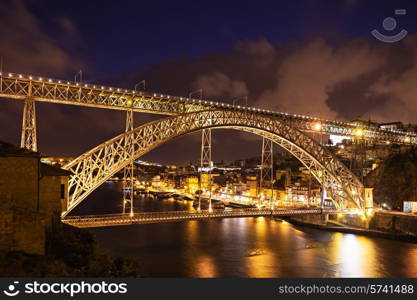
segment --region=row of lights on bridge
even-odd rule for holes
[[[206,104],[223,106],[231,107],[235,107],[235,105],[224,103],[209,101],[198,99],[187,98],[179,97],[180,100],[187,100]],[[240,105],[236,108],[242,108],[265,113],[275,114],[277,113],[270,110],[252,107],[241,107]],[[305,119],[316,120],[320,120],[316,117],[312,117],[303,115],[289,114],[284,112],[280,112],[281,115],[297,117]],[[322,122],[316,122],[313,125],[313,131],[322,131]],[[355,130],[354,135],[360,138],[364,135],[364,130],[359,128]],[[347,124],[353,126],[356,124],[350,123],[345,123],[340,121],[336,121],[324,120],[323,122],[341,124]],[[396,133],[403,134],[405,132],[394,130],[383,130]],[[88,87],[96,89],[96,85],[90,86],[88,84],[84,84],[84,87]],[[16,76],[21,79],[26,78],[20,74]],[[16,74],[8,73],[8,77],[12,77]],[[33,76],[27,76],[28,80],[33,80]],[[127,103],[129,106],[132,105],[132,101],[129,100]],[[410,142],[410,138],[407,136],[405,142]],[[57,84],[62,84],[62,80],[57,80]],[[113,91],[113,87],[108,87],[108,91]],[[42,77],[38,77],[39,82],[44,80]],[[51,79],[46,80],[50,83],[55,82]],[[107,88],[101,85],[101,90],[105,90]],[[72,83],[67,80],[66,84],[70,85]],[[121,92],[121,88],[117,88],[116,91]],[[166,95],[167,99],[170,99],[171,95]],[[80,86],[79,82],[74,84],[77,86]],[[137,92],[132,90],[130,92],[134,94]],[[160,93],[160,97],[164,97],[164,95]],[[153,96],[157,97],[158,95],[154,93]],[[409,133],[405,133],[408,136],[412,135]],[[0,76],[4,75],[0,71]],[[129,92],[127,89],[123,92]]]
[[[238,106],[225,103],[209,101],[199,99],[187,98],[179,97],[180,100],[187,100],[195,102],[213,105],[232,107],[242,108],[254,111],[262,112],[272,114],[278,113],[270,110],[252,107],[246,107],[238,105]],[[305,119],[316,120],[320,120],[316,117],[312,117],[303,115],[292,114],[281,112],[281,115],[297,117]],[[16,76],[16,74],[8,73],[8,77],[13,77],[14,75],[20,79],[27,78],[30,80],[34,80],[34,77],[30,76],[24,76],[20,74]],[[109,89],[109,91],[114,91],[121,92],[121,88],[117,88],[107,87],[101,86],[101,90]],[[48,79],[47,82],[51,83],[55,82],[59,84],[63,84],[61,80],[56,80]],[[160,94],[159,97],[165,97],[170,100],[171,96],[167,95]],[[87,84],[84,84],[84,87],[88,87],[96,89],[96,85],[91,86]],[[325,122],[333,122],[343,124],[343,122],[335,121],[325,120]],[[44,81],[43,77],[38,77],[38,81]],[[72,83],[67,80],[66,84],[70,85]],[[154,93],[153,96],[158,98],[158,94]],[[135,94],[137,92],[132,90],[131,89],[131,93]],[[79,82],[74,84],[77,86],[80,86]],[[126,89],[124,92],[128,92],[130,91]],[[2,74],[0,71],[0,77]]]
[[[352,134],[358,138],[360,138],[364,137],[365,133],[365,130],[361,128],[355,128]],[[312,130],[318,132],[322,132],[323,128],[323,124],[320,122],[316,122],[312,124]],[[411,141],[411,140],[410,136],[406,136],[404,139],[405,144],[406,143],[410,143]],[[388,146],[391,142],[387,140],[388,141],[385,142]],[[403,132],[398,132],[401,133],[405,133]],[[409,135],[408,133],[405,134]]]

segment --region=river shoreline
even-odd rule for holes
[[[362,228],[358,228],[345,226],[345,227],[322,225],[314,224],[293,219],[289,218],[283,218],[284,220],[293,225],[311,228],[328,231],[346,233],[350,233],[358,235],[381,238],[417,244],[417,236],[408,235],[397,233],[384,232],[379,230],[368,229]]]

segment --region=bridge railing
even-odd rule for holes
[[[234,209],[229,211],[225,210],[219,210],[207,211],[207,210],[191,212],[187,211],[146,212],[136,213],[132,215],[128,214],[87,215],[81,216],[68,216],[63,218],[63,222],[70,224],[97,223],[127,223],[175,220],[197,219],[229,217],[262,216],[286,216],[304,214],[344,213],[349,213],[349,211],[337,211],[333,209],[310,208],[302,209],[263,209],[253,208],[251,209]]]

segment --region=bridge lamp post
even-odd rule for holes
[[[82,70],[80,70],[75,74],[74,78],[74,82],[78,83],[77,82],[77,78],[79,78],[79,82],[82,83],[82,78],[83,74]]]
[[[146,88],[146,81],[144,80],[141,81],[135,84],[134,89],[136,91],[137,91],[137,87],[141,85],[143,86],[143,90],[147,89]]]

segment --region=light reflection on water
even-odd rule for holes
[[[336,277],[417,277],[417,245],[413,244],[341,233],[321,231],[292,225],[285,221],[274,220],[270,218],[258,217],[260,218],[233,218],[218,220],[194,221],[91,229],[102,246],[115,254],[134,257],[139,261],[144,276],[159,277]],[[180,204],[170,201],[144,200],[136,206],[144,210],[154,210],[191,209],[190,204]],[[92,206],[97,208],[97,203]]]

